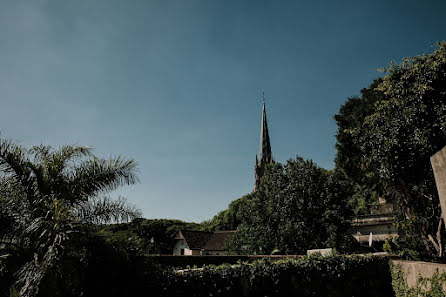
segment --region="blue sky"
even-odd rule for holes
[[[253,189],[255,156],[258,152],[261,114],[261,91],[265,92],[272,149],[275,159],[282,162],[297,155],[313,160],[321,166],[330,169],[334,166],[336,126],[333,117],[348,97],[355,95],[380,75],[377,69],[406,57],[433,51],[434,42],[446,39],[445,1],[250,1],[246,0],[72,1],[0,1],[0,130],[3,137],[10,137],[27,146],[42,143],[54,146],[75,143],[94,147],[96,154],[103,157],[122,155],[138,160],[141,183],[118,190],[114,195],[122,195],[142,209],[146,218],[175,218],[191,221],[208,220],[234,200]]]

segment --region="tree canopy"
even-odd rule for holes
[[[244,204],[250,199],[251,195],[247,194],[231,202],[226,210],[221,211],[210,220],[205,222],[201,223],[205,229],[216,231],[214,230],[235,230],[241,222],[241,218]]]
[[[101,233],[107,235],[107,238],[113,241],[120,238],[131,238],[141,243],[146,254],[172,254],[173,243],[176,234],[178,230],[190,230],[205,231],[209,230],[208,224],[190,223],[179,220],[167,219],[146,219],[138,218],[129,223],[105,225],[100,226],[99,229]]]
[[[334,116],[337,123],[338,129],[336,136],[337,141],[336,145],[337,153],[335,160],[336,168],[342,171],[350,180],[354,189],[354,192],[348,203],[353,210],[355,214],[367,214],[371,207],[378,203],[378,198],[384,196],[383,184],[379,175],[376,170],[365,170],[365,166],[363,158],[366,152],[362,151],[362,146],[358,143],[358,139],[362,139],[369,132],[364,124],[364,120],[373,113],[374,109],[375,103],[383,99],[384,93],[375,88],[383,81],[379,78],[372,83],[370,87],[362,89],[360,97],[350,97],[340,109],[338,114]]]
[[[351,214],[346,206],[346,201],[350,194],[349,183],[343,179],[343,175],[335,171],[328,171],[319,167],[311,161],[310,162],[298,157],[294,160],[290,160],[284,165],[278,163],[267,166],[258,191],[246,196],[239,212],[241,223],[238,227],[237,231],[228,244],[229,248],[236,252],[244,253],[268,254],[278,252],[285,254],[300,254],[305,253],[307,249],[318,248],[335,247],[343,249],[348,238],[346,232],[349,226],[348,218]]]
[[[362,99],[351,98],[342,106],[339,114],[335,117],[339,126],[337,146],[338,150],[337,163],[352,179],[356,179],[362,185],[375,185],[375,193],[384,196],[398,206],[400,217],[400,226],[417,234],[424,243],[426,253],[442,255],[442,222],[440,215],[439,203],[429,158],[446,144],[446,43],[442,42],[433,53],[404,59],[400,64],[393,63],[385,70],[387,74],[362,92]],[[370,181],[365,183],[364,177]]]

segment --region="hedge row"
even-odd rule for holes
[[[263,259],[267,259],[273,261],[292,258],[303,258],[303,255],[222,255],[184,256],[160,255],[149,255],[145,257],[149,261],[154,264],[158,264],[164,267],[185,268],[189,266],[204,267],[202,266],[229,264],[235,264],[241,262],[253,262],[257,260]]]
[[[340,296],[344,297],[353,296],[394,296],[388,258],[375,256],[332,256],[330,257],[314,257],[299,259],[290,259],[273,262],[269,260],[262,260],[251,263],[241,263],[234,265],[211,266],[198,269],[191,269],[179,271],[170,270],[164,273],[160,280],[161,289],[160,296],[167,296],[274,296]]]

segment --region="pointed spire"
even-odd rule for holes
[[[272,159],[271,145],[270,142],[268,130],[266,114],[265,101],[264,95],[263,93],[262,108],[262,119],[261,123],[260,142],[259,155],[259,159],[261,163],[267,163],[271,161]]]
[[[272,156],[271,146],[269,136],[267,123],[265,103],[264,93],[263,92],[262,109],[262,117],[261,126],[260,139],[259,158],[256,157],[255,171],[255,175],[254,192],[259,188],[261,178],[263,174],[264,170],[266,164],[274,163]]]

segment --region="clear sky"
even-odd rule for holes
[[[0,130],[3,137],[10,137],[26,146],[43,143],[54,146],[71,143],[92,146],[100,157],[123,155],[139,161],[140,183],[117,191],[139,207],[147,218],[175,218],[191,221],[208,220],[234,200],[253,189],[255,156],[258,152],[261,114],[261,91],[265,92],[272,149],[275,159],[282,162],[297,155],[314,160],[320,166],[330,169],[334,166],[336,126],[333,117],[348,97],[355,95],[381,74],[376,69],[407,57],[433,51],[434,42],[446,39],[446,1],[387,1],[371,0],[367,1],[177,0],[114,1],[110,0],[42,1],[0,0]]]

